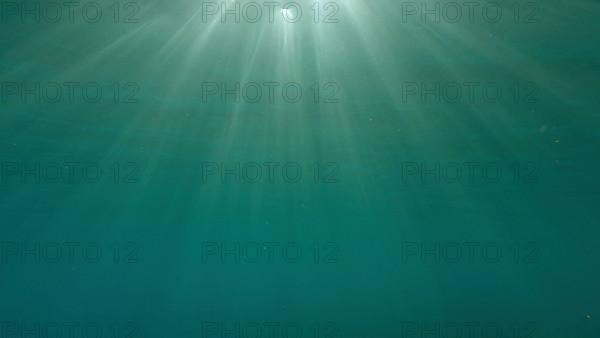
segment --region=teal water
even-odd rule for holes
[[[180,337],[597,337],[600,331],[598,254],[599,132],[598,1],[499,2],[503,15],[491,23],[494,7],[484,17],[478,2],[471,21],[466,12],[456,23],[448,2],[440,2],[440,20],[411,13],[413,2],[353,0],[319,4],[318,24],[308,2],[298,2],[304,14],[296,24],[281,20],[279,8],[270,23],[266,6],[261,20],[251,24],[252,9],[237,24],[232,14],[224,24],[202,1],[119,1],[117,14],[113,2],[99,0],[102,16],[93,24],[76,9],[71,23],[66,10],[57,23],[39,21],[2,0],[0,31],[0,157],[2,164],[0,191],[0,337],[70,337],[96,337]],[[298,102],[290,102],[298,85],[303,93]],[[234,90],[240,84],[239,100],[221,89]],[[287,83],[294,84],[285,98],[279,90]],[[277,83],[272,101],[267,83]],[[263,94],[254,104],[256,86]],[[56,85],[63,94],[54,102]],[[93,103],[98,86],[103,94]],[[90,83],[86,96],[79,90]]]

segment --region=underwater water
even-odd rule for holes
[[[339,0],[304,2],[94,0],[71,3],[43,1],[0,2],[0,337],[345,337],[515,337],[600,337],[599,198],[600,47],[600,3],[592,0],[468,2]]]

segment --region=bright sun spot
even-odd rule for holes
[[[294,19],[295,17],[295,16],[292,10],[288,9],[281,9],[280,11],[283,16],[289,19]]]

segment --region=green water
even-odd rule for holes
[[[295,337],[299,327],[303,337],[501,337],[599,337],[600,308],[598,261],[599,126],[599,3],[595,1],[498,2],[503,15],[494,23],[494,7],[478,2],[471,21],[466,10],[458,21],[448,2],[440,2],[440,22],[432,15],[422,18],[410,2],[350,0],[319,4],[317,24],[311,2],[298,2],[304,14],[296,24],[284,21],[278,6],[270,23],[266,6],[258,23],[251,7],[237,24],[232,14],[224,22],[200,1],[96,2],[103,14],[95,24],[81,15],[82,1],[70,23],[67,9],[55,24],[18,12],[24,4],[47,6],[48,2],[11,3],[3,0],[0,27],[0,158],[3,166],[0,187],[0,337],[70,337],[93,337],[99,329],[103,337],[259,337]],[[289,95],[283,98],[280,89],[291,82]],[[234,90],[240,84],[239,98],[222,90]],[[297,87],[303,96],[293,103]],[[263,94],[256,100],[256,84]],[[44,15],[54,18],[52,7]]]

